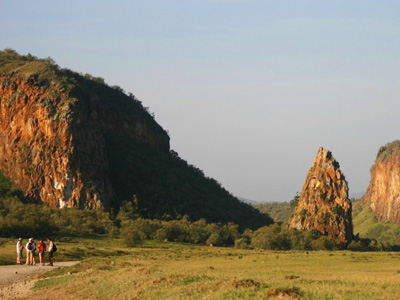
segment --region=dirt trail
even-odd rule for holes
[[[28,293],[31,287],[33,287],[35,281],[28,281],[25,279],[29,276],[33,275],[47,272],[55,268],[61,268],[71,266],[80,262],[78,261],[67,261],[65,262],[57,262],[52,266],[44,265],[46,266],[34,265],[36,266],[26,265],[14,265],[0,266],[0,299],[13,299],[23,297]]]

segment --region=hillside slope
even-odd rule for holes
[[[356,200],[358,201],[353,202],[353,222],[354,234],[359,236],[361,238],[373,239],[380,243],[388,243],[392,245],[400,245],[400,224],[393,223],[386,221],[378,221],[375,215],[372,211],[369,205],[362,204],[360,200]]]
[[[175,218],[186,214],[192,219],[204,218],[213,222],[235,222],[243,226],[254,228],[271,223],[270,217],[260,213],[249,205],[242,203],[219,185],[215,180],[205,177],[201,171],[182,160],[169,148],[169,136],[142,104],[131,94],[127,95],[118,86],[112,87],[105,84],[102,78],[79,74],[67,69],[61,69],[50,58],[39,59],[31,55],[20,55],[12,50],[5,50],[0,53],[0,169],[30,198],[57,207],[102,208],[118,210],[123,201],[135,201],[140,214],[147,217]]]
[[[262,203],[258,203],[253,205],[254,207],[263,213],[265,213],[269,215],[274,221],[274,222],[281,223],[288,223],[289,220],[293,211],[293,208],[291,207],[289,202],[266,202]]]

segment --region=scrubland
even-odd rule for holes
[[[59,250],[56,254],[56,261],[80,259],[81,263],[73,267],[54,270],[39,277],[31,296],[47,299],[237,299],[397,299],[400,292],[400,253],[390,252],[311,251],[290,251],[248,250],[225,247],[208,247],[166,242],[147,241],[140,246],[129,248],[122,246],[121,240],[98,237],[96,238],[70,238],[57,240]],[[1,239],[0,253],[2,258],[1,263],[11,263],[14,259],[14,241],[9,239]]]

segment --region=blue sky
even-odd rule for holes
[[[120,85],[125,91],[134,93],[155,114],[156,119],[170,134],[172,147],[183,158],[217,180],[234,195],[260,201],[289,201],[301,187],[320,145],[332,151],[349,183],[350,193],[364,192],[369,182],[369,170],[380,146],[400,138],[398,113],[400,109],[400,75],[400,1],[297,1],[210,0],[194,1],[98,1],[0,1],[3,13],[0,22],[0,49],[12,48],[23,54],[30,53],[39,57],[51,57],[62,67],[102,77],[111,85]]]

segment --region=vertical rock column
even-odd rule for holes
[[[344,176],[340,169],[339,163],[336,161],[331,152],[320,147],[313,165],[308,172],[298,203],[289,221],[289,227],[301,230],[305,230],[314,229],[325,235],[332,237],[339,245],[344,246],[348,245],[351,241],[353,236],[351,213],[352,206],[348,196],[348,186]]]

